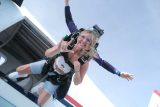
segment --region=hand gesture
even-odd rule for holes
[[[64,41],[63,38],[59,44],[59,47],[58,47],[61,53],[62,52],[69,52],[74,53],[74,51],[72,50],[68,50],[67,46],[68,48],[68,45],[72,42],[72,38],[68,43],[68,41]]]
[[[121,72],[120,77],[121,77],[128,80],[128,81],[132,80],[134,75],[129,73],[123,72]]]

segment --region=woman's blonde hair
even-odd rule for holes
[[[99,34],[93,30],[88,29],[90,30],[85,30],[80,33],[85,32],[91,34],[91,43],[89,49],[83,49],[81,55],[86,55],[87,56],[88,54],[91,59],[96,51],[95,46],[99,39]]]

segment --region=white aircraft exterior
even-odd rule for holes
[[[154,91],[151,96],[150,103],[149,101],[148,107],[160,107],[160,92],[158,90],[154,90]]]

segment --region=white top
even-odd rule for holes
[[[61,74],[65,74],[71,71],[72,68],[70,67],[68,63],[65,62],[64,56],[60,56],[56,58],[55,61],[54,66],[53,66],[55,70],[56,72],[57,70],[57,73]]]

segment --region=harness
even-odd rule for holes
[[[69,44],[67,48],[70,50],[72,50],[76,43],[77,43],[77,39],[81,32],[85,30],[86,29],[82,28],[78,30],[79,31],[74,32],[69,35],[66,35],[63,39],[64,41],[68,41],[72,40],[70,44]],[[103,31],[98,25],[94,25],[90,30],[91,30],[95,31],[98,35],[97,34],[98,38],[100,38],[100,35],[101,37],[104,33],[104,29]],[[80,63],[82,65],[88,61],[90,57],[89,55],[85,55],[81,56],[78,60]],[[97,48],[99,44],[98,42],[96,43],[94,48],[97,49]]]
[[[74,68],[73,64],[68,60],[68,58],[67,53],[60,53],[55,56],[51,58],[45,58],[46,60],[46,62],[42,70],[42,74],[48,74],[46,73],[51,72],[55,75],[49,75],[47,76],[47,80],[52,82],[52,83],[56,85],[60,85],[65,84],[68,79],[72,78],[72,76],[74,72],[73,70]],[[53,65],[54,63],[56,58],[60,56],[63,56],[66,63],[72,68],[71,71],[65,74],[59,74],[54,70]]]
[[[79,30],[72,33],[68,36],[67,34],[63,39],[65,41],[70,41],[72,38],[72,41],[67,48],[70,50],[73,49],[73,48],[77,41],[77,39],[81,32],[85,30],[84,28],[80,28]],[[104,30],[99,27],[98,25],[95,25],[91,28],[89,29],[92,30],[96,32],[97,34],[98,32],[98,38],[99,38],[104,34]],[[99,44],[98,41],[95,45],[95,48],[96,50]]]
[[[69,36],[67,35],[62,39],[65,41],[70,41],[72,39],[71,43],[68,45],[67,49],[72,50],[76,43],[77,43],[77,39],[81,32],[85,30],[86,29],[82,28],[77,31],[70,34]],[[78,60],[80,63],[82,65],[88,61],[90,57],[88,56],[90,55],[82,55]]]
[[[52,72],[56,75],[48,75],[46,79],[52,83],[52,84],[59,85],[58,90],[57,88],[56,93],[57,94],[53,95],[53,99],[54,97],[57,98],[59,100],[63,99],[66,95],[69,89],[72,79],[72,77],[74,73],[73,68],[74,68],[73,64],[69,61],[68,54],[69,53],[62,53],[58,54],[51,58],[47,58],[46,56],[45,60],[46,58],[46,62],[42,70],[42,74],[46,75],[47,73]],[[56,72],[55,71],[53,67],[53,65],[55,61],[56,58],[60,56],[63,56],[65,61],[72,69],[71,71],[65,74],[61,75]]]
[[[53,84],[58,85],[59,85],[58,89],[56,91],[56,97],[54,94],[53,97],[55,97],[59,100],[60,100],[65,97],[69,89],[74,71],[73,72],[74,67],[72,63],[70,62],[68,57],[68,53],[64,52],[59,54],[58,54],[51,58],[45,58],[47,62],[45,64],[42,70],[43,75],[44,74],[47,74],[48,72],[52,72],[56,75],[49,75],[47,76],[47,80],[52,82]],[[63,75],[61,75],[56,72],[55,71],[52,65],[54,64],[56,58],[60,56],[60,55],[64,56],[65,61],[72,69],[71,71]],[[81,28],[80,30],[69,35],[70,36],[66,35],[63,39],[65,41],[70,41],[72,38],[72,41],[67,48],[70,50],[72,50],[77,41],[77,39],[79,35],[81,32],[82,31],[86,29]],[[88,61],[90,57],[89,55],[82,55],[78,60],[80,63],[82,65]],[[96,25],[94,27],[93,25],[93,30],[94,30],[99,33],[100,37],[103,33],[103,30],[101,29]],[[96,43],[95,48],[97,48],[98,44],[97,45]]]

